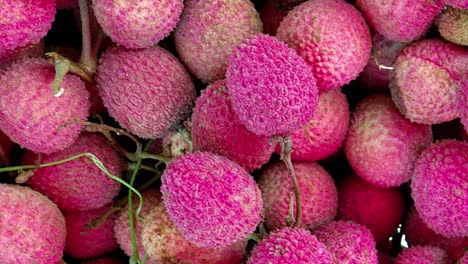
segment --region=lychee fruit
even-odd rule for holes
[[[183,119],[192,108],[195,97],[195,89],[190,76],[180,62],[171,53],[160,47],[156,46],[151,48],[136,50],[128,50],[122,47],[112,48],[106,51],[102,56],[98,67],[97,86],[103,102],[110,114],[121,126],[137,136],[144,138],[158,138],[163,136],[176,124]]]
[[[448,7],[447,9],[443,11],[436,21],[436,24],[441,35],[445,39],[453,43],[460,45],[468,46],[468,9],[460,9]]]
[[[426,34],[432,23],[443,7],[443,0],[392,0],[386,1],[364,0],[357,0],[356,4],[366,18],[370,26],[378,32],[387,38],[394,41],[405,42],[413,41],[420,38]]]
[[[88,93],[85,88],[85,84],[76,76],[67,73],[62,83],[63,93],[59,96],[54,96],[52,85],[55,75],[55,69],[46,59],[28,59],[14,63],[0,73],[0,129],[13,141],[30,150],[47,154],[61,150],[72,145],[80,133],[83,126],[79,124],[69,124],[78,121],[85,121],[88,116],[90,104]]]
[[[245,38],[262,32],[262,23],[259,16],[252,3],[248,0],[206,0],[202,1],[187,1],[180,22],[177,27],[174,36],[175,45],[180,58],[190,71],[202,81],[206,83],[210,83],[224,78],[229,58],[234,48]]]
[[[397,257],[394,264],[449,264],[450,262],[446,252],[442,249],[437,247],[429,246],[415,246],[407,249],[401,252]]]
[[[39,43],[30,45],[25,47],[20,47],[13,50],[10,50],[3,53],[0,53],[0,70],[2,70],[12,63],[16,61],[25,60],[23,59],[30,58],[35,58],[43,56],[44,52],[44,43],[45,42],[41,41]]]
[[[178,157],[169,164],[162,176],[161,192],[166,209],[177,230],[191,242],[199,246],[216,248],[228,246],[246,238],[248,234],[252,233],[262,218],[262,210],[263,204],[260,190],[253,178],[241,166],[226,158],[209,152],[195,152]]]
[[[335,221],[329,223],[314,230],[311,234],[315,235],[320,242],[324,243],[329,252],[332,254],[334,264],[357,264],[361,263],[378,264],[378,260],[375,240],[370,231],[365,227],[351,221]]]
[[[233,110],[237,115],[240,121],[253,133],[263,136],[269,136],[286,134],[302,127],[311,119],[318,103],[318,91],[315,80],[310,67],[295,51],[274,37],[261,34],[246,39],[236,47],[230,59],[226,75],[226,80]]]
[[[405,208],[402,191],[396,187],[390,188],[382,188],[368,183],[355,176],[348,176],[338,184],[338,198],[339,204],[337,216],[338,220],[350,220],[367,227],[372,233],[377,244],[387,240],[396,230],[398,226],[402,221]]]
[[[98,167],[88,157],[83,157],[57,165],[37,169],[27,183],[29,186],[45,195],[55,202],[62,210],[89,210],[99,208],[111,202],[113,198],[117,195],[120,189],[120,183],[112,179]],[[123,169],[123,162],[116,150],[106,143],[105,138],[99,135],[84,133],[77,140],[73,145],[66,149],[49,155],[43,155],[41,159],[41,163],[47,163],[62,160],[83,153],[92,153],[99,159],[109,172],[118,177],[121,176]],[[30,164],[35,164],[35,160],[30,158],[26,157],[23,163]]]
[[[352,116],[352,120],[344,144],[344,149],[346,157],[356,174],[367,182],[383,187],[387,187],[398,186],[409,180],[412,175],[414,164],[420,152],[432,143],[432,133],[431,126],[413,123],[400,114],[390,97],[385,95],[372,95],[359,102]]]
[[[457,103],[459,115],[462,123],[464,127],[466,133],[468,133],[468,80],[464,80],[464,81],[457,93]]]
[[[268,162],[275,146],[271,144],[268,137],[264,136],[259,136],[249,131],[239,120],[237,116],[232,109],[230,100],[225,81],[217,81],[207,87],[197,99],[192,116],[192,123],[191,132],[194,150],[205,151],[209,151],[226,157],[236,162],[248,171],[252,171],[259,168],[264,164]]]
[[[128,48],[148,48],[154,45],[167,36],[174,29],[178,22],[184,6],[183,0],[144,0],[136,1],[92,0],[93,7],[96,18],[103,31],[115,42]],[[149,61],[153,60],[148,58]]]
[[[333,180],[330,174],[318,164],[314,162],[294,162],[293,164],[302,196],[302,218],[300,227],[308,229],[312,229],[332,221],[336,215],[338,204],[338,194]],[[286,219],[289,212],[292,184],[288,170],[283,162],[278,162],[268,165],[263,171],[258,182],[262,192],[265,210],[265,226],[271,230],[282,228],[287,226]],[[296,206],[294,199],[294,207]]]
[[[250,257],[247,262],[247,264],[293,264],[302,263],[329,264],[333,263],[332,256],[323,243],[319,242],[315,236],[311,235],[309,231],[301,228],[297,229],[285,228],[270,233],[268,237],[264,238],[257,246],[255,246]]]
[[[317,0],[313,1],[307,1],[295,7],[282,21],[277,32],[277,37],[296,50],[299,55],[304,58],[311,68],[317,81],[317,85],[320,90],[327,90],[339,88],[357,77],[369,60],[371,52],[371,35],[365,20],[357,9],[343,0]]]
[[[422,220],[426,223],[429,228],[442,235],[448,237],[461,237],[468,236],[468,206],[466,206],[468,202],[468,142],[452,140],[442,140],[432,145],[423,151],[416,162],[411,184],[412,196],[416,208]]]
[[[86,211],[65,211],[64,213],[66,224],[67,232],[65,252],[72,257],[81,259],[97,257],[109,253],[118,248],[118,245],[114,235],[113,227],[114,223],[112,217],[108,217],[104,222],[92,227],[87,227],[91,222],[109,210],[109,206],[105,206],[98,209]]]
[[[0,246],[1,250],[0,259],[0,263],[30,263],[45,264],[56,263],[61,259],[65,245],[66,229],[65,220],[62,214],[55,204],[43,195],[29,188],[16,185],[0,184]]]

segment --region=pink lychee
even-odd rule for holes
[[[431,246],[415,246],[401,252],[397,257],[395,261],[396,264],[449,264],[450,262],[445,251],[440,248]]]

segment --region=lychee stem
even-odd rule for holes
[[[293,165],[291,160],[292,146],[292,141],[290,136],[285,137],[281,137],[280,141],[281,149],[281,159],[285,164],[291,177],[292,183],[292,191],[294,192],[296,200],[296,212],[295,221],[290,221],[293,222],[292,227],[297,229],[300,225],[302,216],[302,202],[301,193]],[[295,218],[291,214],[287,216],[291,220]]]
[[[372,57],[374,61],[374,63],[378,66],[379,70],[394,70],[394,67],[390,66],[385,66],[387,65],[380,64],[378,59],[381,55],[381,51],[375,48],[373,48],[372,51]]]
[[[82,50],[80,59],[80,63],[86,68],[89,73],[94,73],[97,67],[96,58],[93,58],[93,53],[91,45],[92,39],[89,9],[87,0],[79,0],[80,13],[82,30]]]

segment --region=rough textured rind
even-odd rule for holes
[[[153,207],[150,212],[145,218],[145,222],[142,231],[142,243],[150,258],[159,263],[180,263],[203,264],[207,263],[218,264],[222,264],[241,263],[247,244],[247,240],[242,240],[230,246],[215,249],[211,248],[199,247],[188,241],[181,233],[177,231],[162,203]]]
[[[60,209],[67,210],[89,210],[99,208],[111,202],[113,198],[117,195],[120,189],[120,184],[109,177],[94,164],[89,158],[82,157],[78,159],[57,165],[37,169],[34,174],[27,183],[34,189],[42,193],[48,197],[58,205]],[[73,145],[66,149],[49,155],[42,155],[41,163],[47,163],[64,159],[83,153],[88,152],[94,154],[113,175],[120,177],[123,170],[123,162],[114,148],[108,145],[104,137],[96,134],[91,134],[83,133]],[[27,159],[22,163],[31,164],[35,164],[35,160]]]
[[[450,8],[443,11],[436,21],[437,26],[440,33],[443,38],[455,44],[468,46],[468,6],[466,10],[462,9]]]
[[[468,198],[468,142],[452,140],[443,140],[434,144],[423,151],[416,162],[411,184],[412,194],[416,209],[422,220],[426,223],[429,228],[442,235],[448,237],[459,237],[468,236]]]
[[[297,177],[302,196],[302,218],[300,227],[307,229],[312,229],[332,221],[336,215],[338,204],[338,194],[333,180],[330,174],[315,162],[295,162],[293,164]],[[262,173],[258,182],[261,189],[264,203],[265,213],[265,226],[271,230],[282,228],[287,226],[286,220],[289,210],[291,195],[291,179],[285,164],[281,161],[268,165]]]
[[[338,221],[329,223],[314,230],[313,233],[320,242],[324,243],[326,247],[333,257],[333,263],[338,264],[360,264],[364,263],[369,264],[378,264],[378,260],[375,240],[370,231],[365,227],[350,221]]]
[[[78,0],[56,0],[56,5],[57,9],[70,9],[78,7]]]
[[[468,80],[464,80],[464,81],[457,94],[457,103],[459,115],[461,119],[461,122],[464,126],[465,132],[467,132],[468,134]]]
[[[233,50],[244,38],[262,32],[262,23],[259,16],[252,3],[248,0],[205,0],[203,1],[191,1],[187,2],[174,35],[175,45],[180,58],[191,72],[199,78],[202,82],[209,83],[224,78],[229,58]]]
[[[229,158],[241,165],[248,171],[252,171],[259,168],[264,164],[268,162],[276,144],[271,143],[268,137],[264,136],[259,136],[249,131],[240,121],[232,109],[230,100],[225,81],[217,81],[207,87],[197,99],[192,116],[192,124],[191,131],[193,146],[194,150],[205,151],[209,151]]]
[[[426,34],[430,26],[443,7],[443,0],[392,0],[386,1],[364,0],[357,0],[356,4],[366,18],[370,26],[385,37],[393,41],[406,42],[412,41],[420,38]]]
[[[263,205],[260,189],[252,178],[242,167],[226,158],[209,152],[196,152],[184,155],[172,161],[163,173],[161,190],[165,206],[169,215],[175,226],[189,241],[199,246],[215,248],[227,246],[246,238],[246,236],[254,231],[257,225],[262,219],[261,213]]]
[[[55,0],[39,0],[29,1],[7,0],[0,0],[0,15],[1,19],[0,26],[0,54],[33,44],[38,43],[42,37],[44,37],[50,29],[55,17],[56,9]]]
[[[109,113],[121,126],[137,136],[144,138],[160,138],[174,125],[184,118],[191,109],[195,98],[195,89],[190,76],[182,65],[172,54],[160,47],[156,46],[151,48],[136,50],[128,50],[122,47],[112,48],[106,51],[101,58],[98,68],[97,83],[98,90]]]
[[[468,252],[465,252],[462,257],[458,260],[457,264],[468,264]]]
[[[395,232],[397,227],[402,222],[405,206],[401,190],[397,188],[384,188],[375,186],[368,183],[355,176],[349,176],[343,180],[338,184],[339,204],[337,216],[338,220],[350,220],[367,227],[372,233],[377,244],[386,240]]]
[[[301,229],[284,228],[273,232],[259,243],[253,250],[251,255],[246,264],[305,264],[309,263],[322,264],[329,264],[333,263],[331,254],[323,243],[319,242],[315,236],[310,234],[309,230]]]
[[[412,175],[414,164],[419,154],[432,143],[432,133],[431,126],[416,124],[411,122],[399,113],[398,109],[394,105],[392,100],[389,96],[381,95],[372,95],[359,102],[352,116],[352,120],[344,144],[344,150],[347,159],[351,166],[358,176],[370,183],[383,187],[389,187],[398,186],[409,180]]]
[[[419,216],[419,215],[413,206],[409,211],[406,217],[405,222],[403,226],[403,232],[406,236],[406,239],[410,245],[418,245],[425,246],[427,245],[439,247],[445,250],[451,258],[451,259],[456,260],[463,253],[463,249],[468,247],[468,237],[452,238],[446,238],[441,235],[436,233],[427,226]]]
[[[446,252],[442,249],[437,247],[427,246],[415,246],[401,252],[397,257],[394,264],[447,264],[451,263],[448,258]]]
[[[130,228],[128,207],[127,205],[124,209],[119,212],[114,221],[114,228],[115,236],[120,247],[124,251],[127,256],[132,256],[133,252]],[[150,189],[142,193],[143,198],[144,202],[140,215],[144,218],[146,218],[151,210],[151,209],[161,203],[161,196],[160,192],[156,189]],[[134,215],[134,220],[136,239],[139,257],[142,258],[146,253],[143,246],[141,233],[143,228],[143,222],[138,218]],[[133,201],[132,205],[134,213],[138,206],[138,200],[136,196],[133,196]],[[150,259],[145,263],[150,264],[156,264],[156,262]]]
[[[72,257],[77,258],[91,258],[100,256],[109,253],[118,248],[117,242],[115,238],[113,229],[114,223],[112,216],[108,217],[104,222],[97,226],[92,228],[86,228],[85,226],[109,210],[109,206],[105,206],[98,209],[86,211],[68,211],[64,212],[67,230],[66,245],[65,252]]]
[[[468,1],[466,0],[444,0],[445,4],[455,8],[466,9],[468,9]]]
[[[0,259],[0,263],[30,263],[45,264],[56,263],[61,259],[65,245],[66,230],[64,217],[55,204],[46,197],[38,192],[34,191],[27,187],[16,185],[0,184],[0,246],[1,250]]]
[[[319,100],[318,105],[313,117],[306,126],[291,133],[291,138],[293,143],[291,157],[293,161],[315,161],[323,159],[331,155],[337,151],[345,138],[349,123],[350,115],[348,102],[345,95],[338,89],[334,90],[324,91],[319,94]],[[280,153],[279,147],[276,152]]]
[[[44,59],[29,59],[12,64],[0,74],[0,129],[13,141],[30,150],[47,154],[61,150],[71,145],[77,138],[83,126],[76,124],[64,126],[65,124],[75,121],[83,121],[87,119],[90,105],[88,93],[85,88],[85,84],[76,76],[70,74],[66,75],[62,84],[64,92],[61,96],[55,97],[52,90],[52,85],[55,74],[54,67]]]
[[[138,1],[118,0],[92,0],[94,13],[98,22],[106,34],[115,42],[128,48],[146,48],[151,47],[167,36],[174,29],[178,22],[184,6],[183,0],[142,0]]]
[[[23,60],[27,58],[33,58],[42,57],[44,54],[44,43],[45,42],[41,41],[39,43],[27,46],[28,47],[20,47],[13,50],[10,50],[3,53],[0,52],[0,70],[2,70],[8,66],[10,64],[16,61]]]
[[[230,58],[226,75],[229,94],[231,98],[232,108],[247,129],[258,135],[269,136],[289,133],[304,126],[312,117],[318,103],[318,91],[315,79],[309,66],[296,52],[274,37],[262,34],[258,34],[245,40],[235,48]]]
[[[415,43],[403,49],[399,55],[394,65],[393,78],[390,84],[390,90],[392,94],[392,98],[400,112],[413,122],[425,124],[435,124],[449,121],[458,117],[458,112],[456,106],[456,92],[460,88],[462,77],[467,74],[468,56],[468,51],[461,47],[446,41],[438,39],[427,39]]]
[[[320,90],[327,90],[339,88],[357,77],[369,60],[371,51],[371,38],[369,29],[364,19],[356,8],[342,0],[316,0],[303,3],[293,9],[282,21],[278,29],[277,37],[285,42],[302,56],[311,67],[317,81],[317,85]]]

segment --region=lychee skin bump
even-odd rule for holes
[[[171,162],[162,175],[162,185],[161,190],[165,207],[177,230],[191,242],[199,246],[217,248],[227,246],[246,238],[248,234],[252,233],[262,218],[261,214],[263,205],[260,189],[252,178],[241,166],[226,158],[209,152],[196,152],[183,155]]]
[[[446,252],[442,249],[437,247],[429,246],[413,246],[401,252],[397,257],[394,264],[419,264],[428,263],[447,264],[451,263],[448,257]]]
[[[311,119],[318,103],[318,91],[315,79],[309,66],[295,51],[274,37],[260,34],[246,39],[235,48],[230,58],[226,76],[226,81],[233,109],[242,123],[253,133],[263,136],[269,136],[286,134],[302,127]]]
[[[61,150],[72,145],[79,135],[84,126],[72,122],[87,121],[90,106],[89,95],[85,88],[85,84],[78,77],[71,74],[66,75],[62,84],[64,92],[60,97],[53,96],[52,85],[55,74],[54,68],[46,59],[28,59],[14,63],[0,73],[0,129],[9,136],[11,140],[23,147],[33,151],[48,154]]]
[[[426,223],[429,228],[442,235],[448,237],[461,237],[468,236],[468,206],[466,206],[468,202],[468,142],[452,140],[445,140],[435,143],[423,151],[416,162],[411,184],[412,194],[416,209],[422,220]]]
[[[16,185],[0,184],[0,246],[1,250],[0,259],[0,263],[31,263],[44,264],[57,263],[62,257],[65,245],[66,229],[64,216],[53,202],[40,193],[29,188]]]

